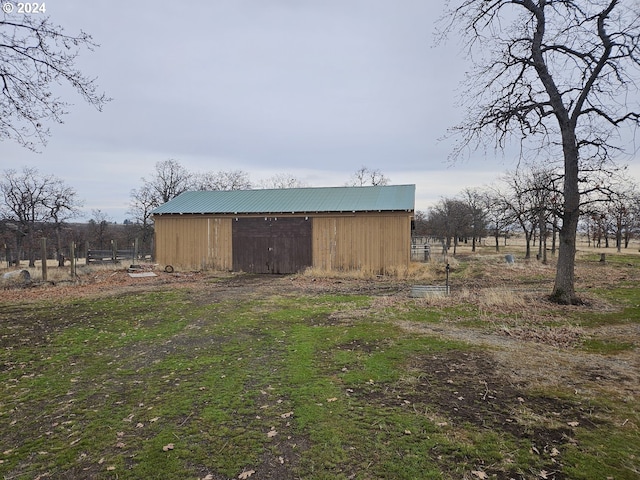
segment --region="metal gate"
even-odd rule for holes
[[[266,273],[279,274],[294,273],[312,265],[312,252],[311,243],[312,221],[307,217],[263,217],[259,218],[234,218],[232,229],[232,246],[233,270],[254,273]]]

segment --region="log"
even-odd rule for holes
[[[2,283],[5,284],[24,285],[30,283],[31,279],[30,274],[28,270],[17,270],[13,271],[7,272],[2,275]]]

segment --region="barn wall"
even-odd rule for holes
[[[407,269],[410,261],[411,229],[411,214],[407,212],[394,213],[336,214],[316,214],[307,216],[312,222],[312,262],[314,267],[325,270],[360,270],[377,274],[394,273],[399,269]],[[232,223],[235,217],[221,217],[197,215],[163,215],[155,217],[156,258],[159,265],[172,265],[175,269],[192,270],[208,269],[217,270],[233,270],[232,243]],[[283,217],[300,215],[277,215]]]
[[[175,269],[190,270],[210,269],[215,270],[232,270],[231,241],[231,218],[217,218],[209,216],[185,216],[158,216],[154,218],[156,242],[156,261],[161,265],[172,265]]]
[[[379,274],[393,273],[399,269],[405,269],[409,267],[410,255],[411,217],[407,214],[370,214],[366,215],[320,217],[313,217],[313,263],[315,267],[325,270],[360,270]]]

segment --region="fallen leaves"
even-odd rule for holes
[[[174,450],[174,445],[173,443],[169,443],[169,444],[163,446],[162,449],[162,450],[166,452],[169,451]]]
[[[245,480],[252,476],[255,472],[256,474],[255,470],[246,470],[239,474],[238,479],[243,480]]]

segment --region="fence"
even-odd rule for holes
[[[426,244],[411,244],[411,261],[426,262],[430,261],[431,255],[431,248],[430,244],[424,243]]]
[[[135,250],[131,249],[121,250],[99,250],[91,249],[87,251],[86,260],[86,264],[119,263],[130,260],[135,264]]]

